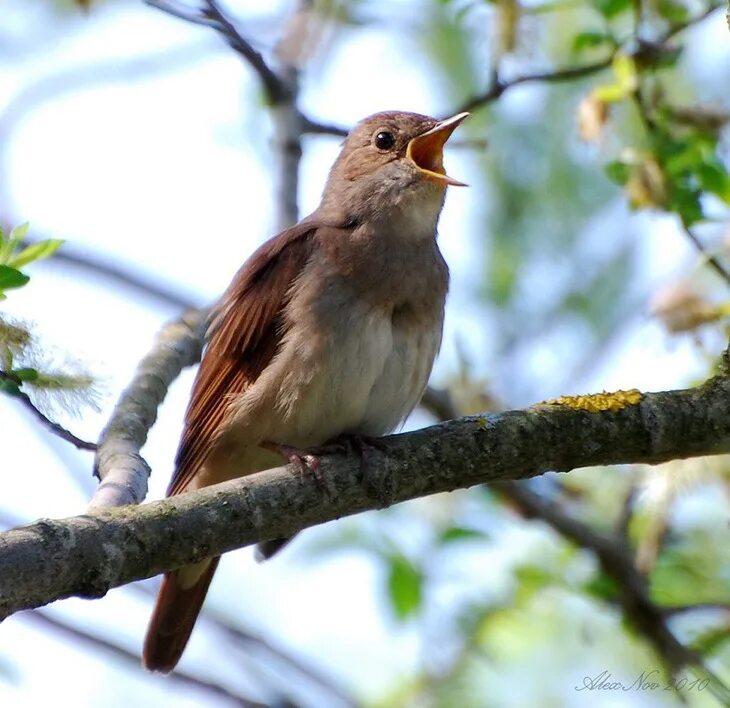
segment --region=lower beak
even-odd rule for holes
[[[406,156],[413,161],[425,177],[443,186],[451,185],[456,186],[467,186],[466,184],[446,175],[443,165],[443,146],[456,128],[469,114],[461,113],[441,121],[428,131],[410,140],[407,147]]]

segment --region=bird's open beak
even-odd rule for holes
[[[427,178],[443,186],[451,185],[456,186],[467,186],[466,184],[446,175],[443,165],[443,146],[456,128],[469,114],[465,112],[441,121],[428,131],[410,140],[407,147],[406,156],[414,162]]]

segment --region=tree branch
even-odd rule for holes
[[[168,388],[184,367],[195,364],[200,358],[207,314],[207,310],[189,310],[179,319],[170,323],[161,330],[152,350],[139,364],[133,379],[122,394],[107,425],[100,436],[95,462],[95,473],[101,482],[90,504],[90,508],[116,506],[139,503],[145,498],[150,468],[139,453],[156,418],[158,408],[166,396]]]
[[[683,223],[682,228],[689,240],[698,252],[705,260],[727,284],[730,284],[730,272],[722,265],[717,257],[707,252],[707,251],[702,243],[690,227]]]
[[[89,647],[112,655],[137,671],[141,662],[141,655],[107,639],[83,630],[52,615],[43,611],[35,610],[24,615],[24,619],[44,627]],[[167,676],[171,681],[185,687],[205,691],[219,698],[225,698],[233,704],[247,708],[265,708],[266,704],[253,701],[230,690],[214,682],[195,676],[177,668]]]
[[[286,537],[302,529],[344,516],[428,495],[484,483],[533,477],[547,470],[564,471],[583,466],[644,462],[653,463],[684,457],[730,452],[730,379],[719,376],[694,389],[647,394],[617,410],[587,410],[579,406],[543,404],[524,410],[463,418],[421,430],[374,441],[367,465],[356,452],[321,455],[322,482],[297,472],[293,466],[282,467],[141,506],[112,509],[58,521],[44,520],[0,535],[1,618],[19,610],[31,608],[68,596],[99,597],[111,588],[267,539]]]
[[[70,443],[80,450],[93,451],[97,450],[97,444],[79,438],[64,427],[48,418],[33,402],[26,392],[19,388],[10,395],[18,401],[47,429],[52,433],[62,439]],[[10,381],[18,386],[22,385],[22,381],[4,371],[0,370],[0,381]]]
[[[673,674],[688,665],[697,665],[713,680],[713,690],[726,697],[730,695],[722,682],[707,669],[700,656],[677,640],[666,621],[670,614],[692,609],[700,609],[703,605],[690,606],[686,608],[671,608],[661,607],[652,601],[646,579],[637,568],[628,545],[626,531],[633,506],[634,488],[630,491],[621,516],[615,537],[606,536],[597,532],[587,524],[564,513],[558,505],[541,497],[526,486],[513,481],[507,481],[494,485],[495,490],[512,503],[525,518],[541,520],[572,543],[595,554],[604,573],[614,581],[619,592],[619,602],[626,617],[637,631],[651,644]],[[454,417],[456,413],[450,393],[428,387],[421,405],[436,415],[448,418]],[[708,604],[714,608],[718,604]]]
[[[503,81],[496,76],[489,87],[482,93],[472,97],[462,104],[454,113],[469,112],[482,107],[498,99],[508,90],[521,84],[538,82],[549,83],[558,83],[588,76],[606,69],[611,65],[615,52],[601,61],[582,66],[574,67],[547,72],[541,72],[523,75],[508,81]]]
[[[675,675],[686,666],[697,666],[712,679],[714,693],[728,699],[730,692],[718,678],[709,671],[698,654],[677,640],[667,622],[667,613],[651,600],[646,579],[638,571],[627,548],[617,540],[599,534],[588,525],[566,515],[553,503],[542,498],[523,485],[507,481],[496,488],[514,503],[527,518],[537,518],[549,524],[554,530],[580,547],[593,552],[596,556],[604,573],[615,582],[618,592],[618,600],[625,616],[636,630],[650,642],[659,656],[664,660],[670,673]]]

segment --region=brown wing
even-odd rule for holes
[[[184,428],[176,459],[176,468],[168,490],[168,496],[180,493],[203,463],[228,412],[228,402],[233,395],[242,393],[259,375],[273,358],[281,338],[280,326],[281,314],[293,282],[304,267],[312,252],[316,227],[310,222],[303,222],[271,239],[256,251],[238,272],[218,306],[209,329],[209,343],[202,359],[186,414]]]

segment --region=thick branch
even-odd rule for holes
[[[548,470],[564,471],[583,466],[661,461],[692,456],[730,452],[730,379],[716,378],[695,389],[647,394],[640,401],[617,410],[590,411],[565,405],[541,405],[525,410],[469,417],[375,442],[365,467],[356,453],[323,455],[321,459],[322,482],[297,472],[290,465],[146,505],[115,509],[58,521],[46,520],[0,535],[0,617],[69,596],[97,597],[114,587],[266,539],[290,536],[298,530],[344,516],[432,494],[484,483],[532,477]]]
[[[108,423],[101,435],[95,460],[95,472],[101,481],[89,507],[106,507],[139,503],[145,498],[150,468],[139,453],[147,438],[148,431],[155,422],[158,408],[166,396],[169,387],[183,368],[197,362],[200,357],[206,318],[206,310],[190,310],[179,319],[169,324],[160,331],[153,349],[140,363],[133,379],[122,394]]]

